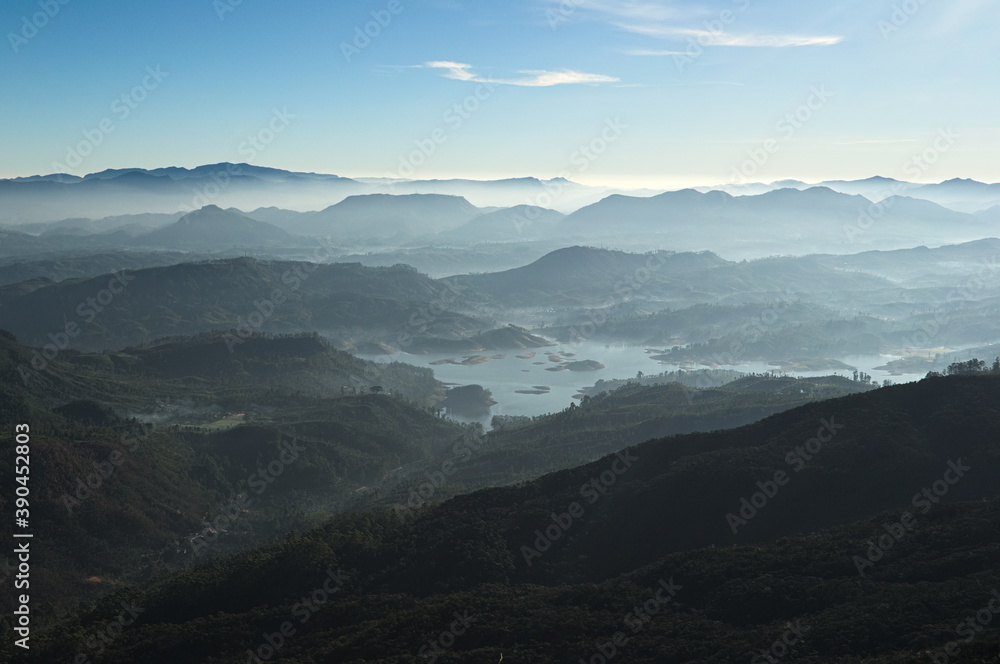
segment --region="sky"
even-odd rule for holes
[[[5,0],[0,6],[0,178],[60,172],[80,175],[108,168],[186,166],[228,161],[354,177],[469,178],[564,177],[587,184],[660,188],[750,181],[856,179],[879,175],[929,183],[957,177],[1000,182],[1000,4],[989,0],[873,0],[813,3],[788,0],[659,1],[565,0],[378,0],[372,1],[274,0]]]

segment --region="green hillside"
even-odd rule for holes
[[[500,656],[522,662],[585,661],[615,643],[616,662],[707,662],[749,660],[782,639],[799,662],[899,662],[920,660],[956,641],[956,624],[986,606],[1000,580],[996,484],[1000,453],[994,434],[1000,421],[1000,379],[986,375],[940,378],[809,404],[737,429],[665,438],[518,486],[481,491],[408,514],[388,510],[347,513],[304,535],[128,590],[49,632],[42,653],[53,656],[85,650],[86,637],[120,612],[124,597],[144,608],[135,625],[109,644],[99,662],[184,661],[212,663],[274,657],[291,662],[419,662],[432,653],[437,661],[498,661]],[[964,661],[991,662],[1000,641],[989,629],[961,644]],[[733,529],[730,514],[743,514],[745,522]],[[432,644],[451,630],[440,653]],[[758,506],[741,513],[743,498]]]

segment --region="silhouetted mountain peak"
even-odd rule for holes
[[[185,249],[198,248],[202,249],[220,245],[231,246],[238,244],[245,245],[263,245],[287,240],[290,236],[285,231],[269,223],[255,220],[235,210],[225,210],[214,204],[210,204],[185,215],[174,223],[141,236],[136,240],[142,244]]]

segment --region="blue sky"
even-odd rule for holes
[[[505,3],[455,0],[299,1],[231,0],[67,0],[6,0],[0,7],[0,114],[5,124],[0,150],[0,178],[64,170],[78,174],[119,167],[189,166],[226,161],[345,175],[484,178],[564,175],[581,182],[660,187],[748,180],[860,178],[877,175],[934,182],[958,176],[1000,182],[1000,4],[989,0],[879,0],[814,3],[754,0],[683,2],[587,0],[513,0]]]

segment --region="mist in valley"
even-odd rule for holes
[[[792,4],[548,1],[484,7],[459,2],[301,3],[293,7],[185,0],[168,7],[102,9],[58,2],[12,3],[0,11],[12,66],[0,65],[0,86],[11,91],[8,145],[0,154],[0,400],[0,535],[11,546],[0,558],[0,660],[120,664],[256,662],[820,662],[997,661],[1000,472],[1000,191],[995,120],[995,9],[983,4],[836,3],[822,12]]]

